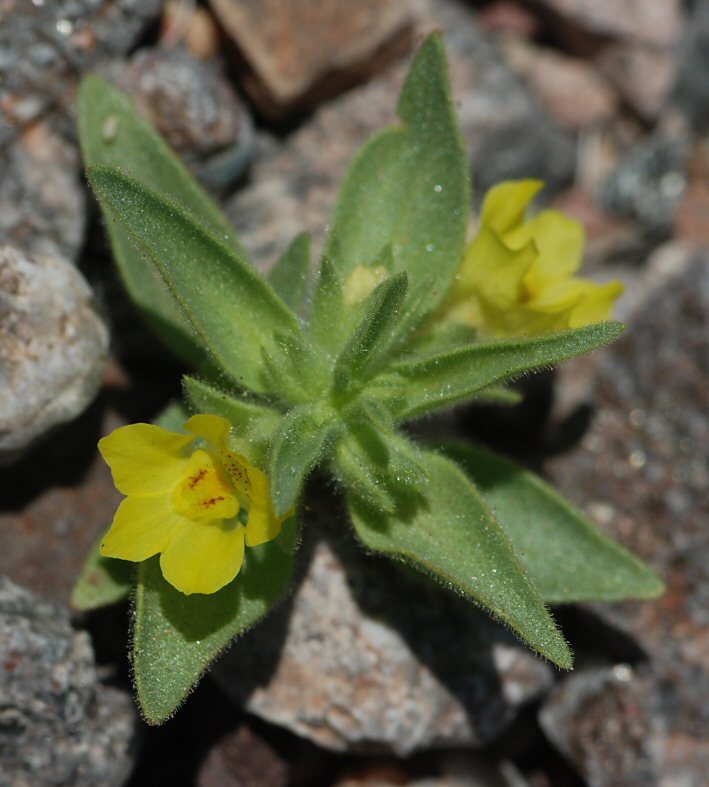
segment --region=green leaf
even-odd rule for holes
[[[264,369],[264,378],[267,382],[269,391],[287,404],[301,404],[310,402],[321,396],[329,385],[329,365],[327,359],[310,345],[303,342],[298,336],[276,334],[274,347],[270,350],[262,349],[262,358]]]
[[[368,373],[391,345],[393,331],[401,315],[401,308],[406,295],[408,278],[406,273],[402,272],[382,282],[365,302],[363,314],[351,338],[337,359],[334,370],[334,394],[344,394],[357,384],[365,380]]]
[[[410,564],[441,582],[446,586],[480,604],[513,629],[540,653],[564,669],[572,667],[572,655],[549,612],[519,561],[508,538],[476,489],[455,463],[430,451],[419,451],[420,461],[426,463],[428,478],[418,484],[416,492],[410,489],[399,493],[396,515],[377,510],[356,498],[349,498],[350,510],[357,534],[366,547]]]
[[[309,324],[310,333],[317,345],[330,352],[334,352],[338,350],[344,339],[348,322],[342,288],[342,283],[334,267],[328,258],[324,257],[321,262],[315,286]]]
[[[104,557],[99,554],[99,548],[105,534],[104,532],[93,544],[88,554],[72,593],[70,603],[75,610],[82,611],[87,611],[96,609],[116,603],[128,597],[134,584],[135,576],[135,565],[130,562]]]
[[[385,130],[374,137],[355,158],[342,185],[324,255],[332,261],[343,283],[358,265],[372,265],[382,248],[391,244],[395,271],[407,270],[412,294],[426,278],[432,278],[427,300],[428,310],[432,309],[441,301],[461,263],[469,218],[469,196],[468,165],[451,97],[444,51],[440,34],[432,34],[424,41],[413,62],[401,95],[397,112],[404,126]]]
[[[658,597],[664,590],[662,581],[637,557],[604,534],[556,491],[534,474],[483,448],[464,445],[446,445],[444,451],[460,465],[474,482],[506,532],[544,599],[552,604],[582,601],[616,601],[626,599],[649,599]]]
[[[307,233],[302,233],[296,237],[289,247],[271,270],[268,277],[272,287],[285,303],[297,314],[302,315],[308,288],[310,257],[310,239]]]
[[[277,515],[283,515],[293,507],[308,475],[315,465],[323,456],[341,427],[339,419],[320,402],[313,405],[293,408],[282,421],[272,439],[270,455],[270,473],[271,491]]]
[[[257,392],[265,392],[261,371],[261,349],[273,347],[276,333],[299,335],[300,329],[296,317],[257,273],[218,238],[176,204],[145,187],[136,180],[111,169],[98,167],[89,169],[89,179],[102,205],[140,247],[168,285],[184,316],[193,327],[206,351],[211,353],[223,370],[243,386]]]
[[[294,517],[285,522],[282,532],[275,541],[247,549],[243,568],[234,581],[217,593],[209,595],[183,595],[164,580],[156,557],[141,564],[135,598],[135,611],[133,629],[133,676],[140,706],[146,721],[151,724],[160,724],[169,719],[188,695],[213,660],[235,637],[252,627],[282,596],[290,583],[297,544],[297,529]]]
[[[623,324],[607,322],[537,337],[477,344],[420,359],[404,360],[389,367],[389,371],[399,374],[409,385],[409,397],[396,413],[396,417],[403,420],[413,418],[469,400],[479,391],[530,371],[556,364],[600,347],[616,338],[624,328]]]
[[[88,75],[81,83],[77,105],[79,133],[83,157],[87,168],[99,165],[114,167],[136,178],[146,186],[165,197],[175,200],[225,242],[235,253],[243,255],[241,246],[231,225],[156,131],[137,113],[129,99],[125,95],[98,76]],[[203,354],[191,330],[167,289],[145,262],[143,253],[125,230],[114,220],[110,211],[103,210],[113,251],[122,279],[130,295],[164,343],[195,367]]]

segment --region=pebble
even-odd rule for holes
[[[72,630],[67,613],[0,575],[0,751],[2,755],[0,787],[62,787],[67,784],[76,787],[119,787],[124,784],[132,766],[132,751],[136,717],[131,698],[116,689],[104,686],[97,681],[93,652],[87,633]]]
[[[108,331],[95,309],[90,288],[76,268],[67,260],[57,255],[29,255],[11,246],[0,247],[0,424],[0,451],[6,455],[19,452],[54,427],[78,416],[94,398],[100,383],[108,354]]]
[[[410,40],[410,22],[408,4],[403,0],[360,0],[354,4],[345,0],[300,0],[297,4],[284,0],[264,0],[257,4],[247,0],[212,0],[211,4],[221,24],[238,49],[239,59],[247,65],[242,76],[243,86],[263,113],[275,118],[316,105],[326,98],[369,78],[378,71],[394,56],[409,48]]]
[[[409,575],[386,560],[364,555],[353,543],[344,523],[339,523],[343,532],[317,545],[307,558],[309,566],[292,599],[230,649],[215,667],[214,676],[225,691],[251,713],[285,727],[323,747],[336,751],[407,754],[431,748],[481,746],[491,741],[514,720],[521,708],[551,687],[552,669],[469,603]]]
[[[140,50],[127,61],[114,61],[100,70],[134,100],[137,108],[160,132],[171,146],[206,185],[217,187],[228,185],[242,174],[249,164],[252,153],[253,131],[250,114],[221,71],[216,61],[202,62],[183,47]]]
[[[29,127],[0,153],[0,243],[10,243],[32,254],[59,254],[71,261],[77,260],[84,240],[86,199],[80,176],[80,157],[76,146],[57,133],[46,122],[39,122]]]

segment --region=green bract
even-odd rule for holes
[[[571,652],[545,604],[593,599],[652,598],[662,592],[662,584],[638,559],[607,538],[539,478],[490,452],[473,446],[419,446],[397,429],[401,423],[476,399],[511,402],[517,395],[504,387],[510,379],[598,348],[616,337],[623,327],[612,322],[531,338],[481,343],[469,329],[432,322],[461,264],[469,219],[468,167],[451,100],[441,39],[435,34],[422,43],[398,103],[401,126],[380,132],[357,156],[345,179],[320,265],[311,283],[309,238],[299,235],[266,280],[252,267],[228,223],[154,131],[138,117],[125,97],[94,76],[82,84],[79,103],[81,140],[91,182],[106,220],[116,259],[129,292],[168,346],[193,364],[195,373],[183,379],[187,409],[220,415],[232,422],[236,446],[269,475],[274,508],[279,515],[298,505],[307,478],[316,465],[332,471],[345,493],[355,535],[366,548],[406,563],[489,610],[544,656],[565,669],[572,666]],[[264,615],[289,586],[298,537],[293,517],[276,540],[248,550],[243,569],[232,583],[213,595],[186,597],[166,583],[154,558],[139,566],[134,596],[133,669],[139,701],[147,720],[156,724],[169,717],[220,650]],[[77,607],[90,608],[122,598],[136,580],[129,566],[91,554],[73,597]],[[178,429],[184,419],[173,409],[158,420],[162,426]]]

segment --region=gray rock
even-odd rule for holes
[[[134,45],[149,23],[155,19],[162,5],[161,0],[56,0],[37,2],[26,0],[0,0],[0,16],[3,21],[0,25],[0,145],[4,145],[25,126],[56,106],[65,106],[79,75],[102,59],[125,53]]]
[[[635,145],[618,164],[600,190],[599,199],[603,208],[614,214],[635,219],[640,223],[647,234],[655,238],[663,238],[670,235],[686,183],[685,173],[687,150],[686,141],[681,137],[658,134],[644,139]]]
[[[338,189],[347,167],[360,146],[375,132],[394,121],[397,98],[410,61],[409,57],[398,61],[379,78],[353,90],[319,109],[303,126],[283,141],[267,135],[259,135],[250,185],[238,193],[225,208],[259,266],[267,268],[301,230],[311,231],[318,249],[327,222],[333,210]],[[539,177],[548,181],[552,192],[571,179],[575,165],[574,148],[569,137],[558,128],[532,97],[528,90],[513,76],[485,34],[477,27],[473,10],[454,0],[415,0],[410,4],[419,37],[436,28],[444,32],[455,102],[472,165],[475,194],[479,200],[486,189],[502,178]]]
[[[415,577],[387,561],[365,555],[356,545],[341,522],[342,536],[334,534],[314,549],[306,575],[289,603],[237,643],[217,664],[213,675],[226,691],[255,715],[284,726],[326,748],[343,751],[392,752],[401,755],[433,747],[481,746],[495,738],[516,716],[520,708],[551,686],[552,669],[470,604]]]
[[[108,331],[94,308],[90,288],[75,267],[59,256],[38,255],[31,257],[10,246],[0,247],[0,452],[19,451],[57,424],[70,420],[83,411],[97,391],[106,362],[108,347]]]
[[[709,767],[709,706],[709,643],[706,634],[709,623],[709,495],[706,480],[709,475],[706,447],[709,443],[709,329],[709,256],[703,251],[691,265],[677,266],[678,274],[657,291],[638,312],[626,334],[608,349],[598,373],[594,394],[599,414],[577,450],[547,464],[547,470],[561,490],[593,515],[606,532],[629,547],[654,566],[667,584],[667,593],[657,601],[593,606],[593,612],[637,642],[648,661],[647,681],[661,701],[658,707],[646,708],[667,732],[656,762],[655,781],[663,787],[704,784]],[[620,730],[633,719],[617,717],[618,733],[605,738],[605,745],[619,750],[612,756],[620,757],[627,740]],[[611,773],[607,784],[618,784]]]
[[[135,717],[130,698],[117,690],[104,687],[97,682],[92,649],[86,633],[72,631],[67,614],[0,575],[0,740],[0,787],[27,787],[69,785],[73,787],[116,786],[123,784],[133,763],[129,751],[135,728]]]
[[[171,146],[208,186],[223,186],[237,178],[247,167],[251,159],[253,144],[252,122],[248,111],[214,62],[208,63],[200,61],[183,48],[140,50],[128,61],[118,60],[106,65],[101,71],[133,98],[139,111],[161,132]]]
[[[658,687],[652,679],[635,673],[628,665],[619,665],[614,668],[590,670],[572,674],[558,684],[545,702],[540,718],[543,729],[551,741],[577,768],[589,787],[611,787],[616,784],[625,787],[651,787],[658,784],[659,759],[663,748],[667,744],[659,709]]]
[[[85,192],[80,179],[80,159],[76,147],[51,129],[46,123],[40,122],[30,127],[9,145],[0,155],[0,244],[9,243],[23,249],[28,253],[60,254],[73,262],[77,257],[84,239],[85,223]]]
[[[678,104],[683,109],[696,131],[702,134],[709,132],[709,80],[705,77],[709,71],[709,2],[695,2],[686,31],[686,42],[683,48],[683,57],[676,91]]]

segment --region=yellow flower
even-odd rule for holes
[[[271,505],[268,477],[243,457],[229,449],[230,422],[215,415],[198,414],[191,417],[183,426],[189,434],[174,433],[151,424],[139,423],[119,428],[99,441],[99,450],[111,469],[116,487],[126,497],[121,503],[100,549],[102,555],[132,561],[142,561],[159,553],[162,573],[168,582],[185,594],[215,592],[233,580],[241,568],[245,546],[255,546],[274,539],[280,532],[282,522],[290,516],[276,517]]]
[[[529,203],[544,184],[538,180],[521,180],[501,183],[490,190],[484,200],[479,231],[467,250],[459,275],[450,292],[444,311],[444,319],[469,324],[488,335],[504,337],[526,334],[537,334],[581,326],[608,319],[615,301],[624,289],[619,281],[599,285],[574,275],[581,265],[585,238],[582,226],[557,210],[545,210],[530,219],[526,216]]]

